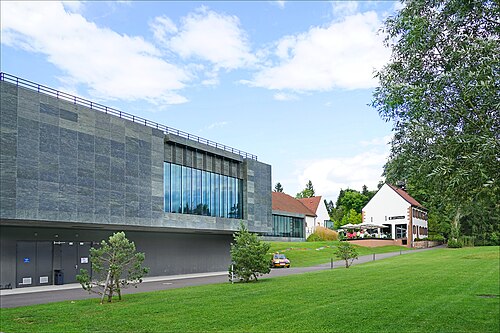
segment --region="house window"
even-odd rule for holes
[[[407,237],[407,225],[405,224],[398,224],[396,225],[395,225],[396,237],[394,238],[398,239],[405,238]]]

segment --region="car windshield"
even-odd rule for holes
[[[286,259],[285,255],[282,254],[278,254],[273,257],[276,259]]]

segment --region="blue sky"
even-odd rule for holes
[[[379,31],[384,19],[398,8],[399,3],[390,1],[332,2],[269,1],[147,2],[120,1],[116,2],[1,1],[1,70],[8,73],[98,102],[257,155],[259,160],[272,165],[273,183],[281,182],[286,193],[294,195],[311,179],[318,195],[335,200],[341,188],[361,189],[363,183],[373,190],[381,179],[382,168],[388,155],[391,125],[382,121],[375,110],[368,106],[377,83],[373,76],[373,70],[388,62],[390,51],[382,45],[383,36]]]

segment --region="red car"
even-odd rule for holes
[[[282,267],[289,268],[290,266],[290,260],[286,258],[287,257],[283,254],[275,253],[277,254],[274,254],[271,260],[270,266],[273,267]]]

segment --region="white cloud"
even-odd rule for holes
[[[165,45],[171,50],[175,52],[185,59],[190,58],[195,58],[207,61],[213,64],[216,70],[223,68],[230,70],[246,66],[256,61],[255,57],[250,51],[250,46],[245,31],[241,29],[238,17],[222,14],[209,10],[205,7],[201,7],[195,12],[189,14],[181,19],[181,23],[178,28],[178,33],[172,36]]]
[[[165,16],[159,16],[154,19],[149,25],[154,37],[159,43],[166,44],[168,40],[167,35],[174,34],[178,31],[176,26],[171,19]]]
[[[76,13],[80,12],[82,9],[82,2],[80,1],[62,1],[63,5],[65,9],[71,12]]]
[[[274,94],[273,98],[276,100],[281,101],[286,101],[297,100],[299,99],[298,96],[290,94],[286,94],[286,93],[279,92],[279,93]]]
[[[186,98],[177,93],[191,77],[188,72],[162,59],[160,50],[142,38],[119,34],[107,28],[101,28],[92,22],[87,21],[82,15],[66,11],[62,2],[14,2],[6,1],[1,4],[1,23],[2,43],[11,46],[46,55],[48,60],[64,72],[68,80],[88,88],[92,97],[108,100],[119,99],[131,101],[136,100],[145,100],[157,104],[174,104],[186,102]]]
[[[332,6],[333,14],[336,16],[344,16],[354,14],[358,9],[358,5],[357,1],[334,1],[332,2]]]
[[[349,157],[345,157],[321,159],[310,161],[305,161],[302,168],[296,172],[298,184],[306,184],[308,180],[312,181],[317,195],[323,196],[329,200],[335,201],[340,190],[348,188],[361,190],[363,185],[367,185],[369,189],[373,190],[377,189],[378,182],[384,178],[381,175],[385,164],[389,155],[390,146],[387,144],[389,137],[384,137],[371,140],[369,149],[359,154]]]
[[[388,135],[380,138],[374,138],[370,140],[364,140],[360,142],[361,146],[384,146],[389,145],[392,139],[392,135]]]
[[[225,126],[229,123],[226,121],[223,121],[219,122],[213,123],[207,126],[206,129],[209,130],[220,128]]]
[[[276,90],[289,90],[301,92],[308,91],[327,91],[335,88],[352,89],[359,89],[375,87],[377,83],[373,76],[374,68],[379,68],[387,62],[390,52],[383,45],[383,36],[377,34],[382,23],[376,12],[371,11],[348,16],[325,27],[312,27],[307,32],[297,35],[285,36],[274,45],[273,52],[276,57],[275,65],[267,65],[253,76],[253,80],[240,82],[253,86]]]

